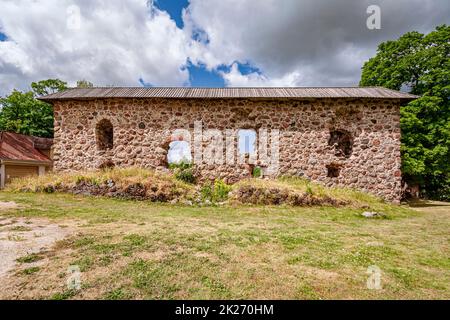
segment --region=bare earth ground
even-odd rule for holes
[[[316,208],[264,207],[203,207],[173,206],[66,195],[20,194],[1,192],[0,200],[0,298],[9,299],[363,299],[450,299],[450,265],[450,204],[439,202],[420,202],[412,204],[413,211],[405,207],[387,209],[388,219],[365,219],[360,216],[361,210],[324,207]],[[377,265],[382,270],[382,290],[369,290],[366,285],[367,267]],[[77,265],[81,271],[82,289],[77,291],[66,289],[67,267]]]
[[[0,253],[1,257],[0,264],[0,289],[9,271],[13,271],[17,266],[16,260],[20,257],[46,251],[53,247],[55,242],[64,238],[71,233],[71,229],[64,226],[49,222],[48,219],[39,218],[5,217],[0,215]],[[0,213],[5,210],[16,209],[20,207],[14,202],[0,202]],[[42,264],[40,261],[29,266],[32,267]]]

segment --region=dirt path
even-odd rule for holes
[[[1,212],[6,209],[10,210],[19,207],[13,202],[0,202],[0,284],[2,283],[2,279],[11,271],[15,269],[17,263],[16,260],[21,257],[34,253],[38,253],[50,249],[55,242],[64,238],[73,232],[71,228],[62,226],[54,223],[46,219],[28,218],[18,218],[1,216]]]
[[[19,207],[15,202],[11,201],[9,202],[0,202],[0,211],[4,210],[15,209]]]

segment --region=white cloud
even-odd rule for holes
[[[167,158],[168,156],[168,163],[173,164],[171,163],[178,164],[184,162],[188,163],[192,162],[191,148],[190,147],[189,143],[185,141],[174,141],[170,143]]]
[[[96,85],[139,85],[139,77],[154,85],[184,85],[189,83],[189,71],[185,67],[187,60],[195,64],[206,65],[207,70],[214,70],[221,66],[231,66],[230,71],[219,71],[228,86],[284,86],[357,85],[362,63],[375,54],[376,47],[381,41],[395,39],[405,32],[413,30],[428,32],[438,25],[446,22],[450,13],[450,2],[446,0],[401,0],[395,1],[375,0],[343,1],[308,0],[189,0],[189,6],[183,13],[184,29],[179,29],[167,12],[157,10],[148,0],[0,0],[0,31],[7,34],[9,41],[0,42],[0,95],[7,93],[13,88],[26,89],[30,82],[48,78],[60,78],[72,84],[81,79],[92,81]],[[370,3],[381,6],[381,30],[367,30],[366,25],[366,8]],[[235,61],[244,62],[251,61],[261,72],[241,75]],[[74,29],[69,10],[74,4],[80,8],[80,29]],[[201,30],[201,41],[192,40],[192,34]]]
[[[230,72],[219,72],[224,79],[227,86],[250,87],[273,86],[273,87],[288,86],[295,86],[296,84],[301,82],[300,74],[296,71],[291,72],[286,74],[279,78],[269,78],[261,73],[255,72],[243,75],[238,69],[237,63],[233,63],[229,71]]]
[[[15,88],[23,88],[32,81],[53,77],[64,79],[72,83],[80,79],[87,79],[97,85],[139,85],[138,79],[142,77],[146,82],[162,85],[182,85],[188,81],[188,71],[183,68],[190,51],[197,46],[183,30],[178,29],[167,13],[155,10],[151,13],[146,0],[109,1],[41,0],[32,1],[26,0],[2,0],[0,18],[3,32],[7,34],[10,41],[0,42],[0,94]],[[81,14],[79,28],[73,28],[73,12],[69,8],[74,5],[78,5]]]
[[[227,0],[190,0],[190,5],[185,16],[185,20],[191,28],[197,27],[206,31],[210,42],[207,46],[209,56],[202,58],[209,68],[214,68],[219,62],[229,65],[235,61],[251,61],[263,72],[264,76],[256,74],[242,75],[234,69],[224,76],[229,85],[287,85],[311,86],[330,85],[358,85],[360,70],[364,62],[375,54],[377,45],[383,41],[395,39],[405,32],[415,30],[428,33],[437,25],[447,22],[450,11],[450,2],[446,0],[398,0],[394,1],[376,0],[344,0],[340,1],[322,0]],[[366,27],[367,7],[373,4],[379,5],[381,9],[381,30],[370,30]]]

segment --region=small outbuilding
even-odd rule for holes
[[[53,139],[30,136],[8,132],[0,132],[0,188],[4,188],[5,184],[9,183],[12,179],[32,175],[41,175],[52,169],[51,150]]]

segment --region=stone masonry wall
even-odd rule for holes
[[[251,99],[100,99],[86,100],[55,101],[54,106],[55,116],[54,165],[55,171],[62,171],[94,169],[109,161],[120,167],[139,166],[164,170],[167,165],[167,152],[172,132],[176,129],[187,129],[193,133],[195,121],[202,121],[204,129],[255,129],[266,128],[270,131],[277,128],[280,132],[279,147],[279,174],[299,175],[329,186],[345,186],[360,189],[382,197],[390,201],[399,201],[401,192],[399,107],[401,101],[390,99],[314,99],[307,100],[277,99],[273,100]],[[251,167],[247,164],[231,164],[211,165],[202,164],[197,166],[201,179],[221,178],[228,182],[233,182],[251,175]],[[96,124],[103,119],[107,119],[113,124],[114,142],[111,150],[99,150],[96,141]],[[352,144],[350,154],[346,155],[336,151],[336,147],[329,144],[331,132],[337,130],[348,132]],[[237,137],[232,143],[237,145]]]

